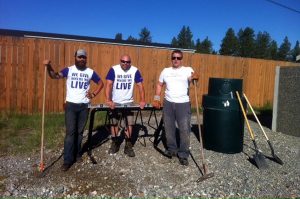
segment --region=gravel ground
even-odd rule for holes
[[[197,181],[202,175],[200,170],[201,166],[199,143],[193,133],[191,137],[191,153],[193,158],[189,159],[189,166],[181,166],[177,158],[168,159],[153,147],[153,129],[147,127],[149,136],[141,137],[145,134],[140,130],[139,137],[134,146],[136,154],[134,158],[126,157],[123,152],[124,142],[118,154],[112,155],[107,154],[110,143],[105,137],[102,130],[94,131],[93,135],[98,142],[92,152],[92,156],[98,164],[93,164],[86,152],[83,157],[84,161],[80,163],[75,163],[66,173],[59,170],[62,163],[62,148],[55,151],[45,150],[45,156],[46,170],[42,174],[37,171],[39,160],[39,152],[24,156],[0,156],[0,196],[27,197],[74,197],[78,196],[99,197],[167,197],[171,198],[183,196],[190,197],[284,197],[295,198],[300,197],[300,157],[299,153],[300,137],[294,137],[278,132],[273,132],[269,129],[265,128],[269,138],[272,142],[276,153],[283,161],[284,166],[267,159],[268,169],[263,170],[259,169],[249,161],[248,157],[254,154],[253,146],[245,125],[243,152],[235,154],[226,154],[208,150],[204,151],[209,170],[215,176],[199,183]],[[257,142],[259,147],[265,155],[271,156],[269,147],[256,123],[249,121],[257,135]],[[161,141],[158,148],[163,149]],[[196,124],[194,116],[192,124]]]

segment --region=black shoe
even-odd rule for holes
[[[69,170],[69,169],[71,166],[71,164],[64,163],[61,167],[61,171],[65,171],[64,172],[68,170]]]
[[[189,164],[188,159],[186,158],[179,158],[179,161],[181,165],[188,166]]]
[[[164,155],[171,159],[173,157],[177,157],[177,153],[176,152],[172,152],[168,150],[165,150],[164,153]]]
[[[124,151],[125,154],[130,157],[135,157],[135,153],[133,149],[132,143],[130,141],[126,141]]]
[[[110,154],[114,154],[118,152],[120,147],[120,144],[116,138],[112,138],[111,146],[110,147],[108,153]]]

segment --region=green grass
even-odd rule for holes
[[[42,115],[40,114],[27,115],[23,114],[10,113],[0,112],[0,156],[6,154],[21,154],[33,152],[40,150],[41,143],[42,121]],[[63,141],[65,136],[65,132],[64,113],[53,113],[45,115],[44,132],[44,145],[46,149],[55,149],[63,147]],[[94,127],[104,124],[105,117],[105,113],[101,112],[98,112],[95,114]],[[89,122],[88,120],[86,127],[88,130]]]
[[[192,113],[196,113],[197,111],[197,109],[195,108],[191,108]],[[199,107],[199,112],[200,114],[203,113],[203,108],[201,107]]]
[[[264,106],[260,107],[253,107],[254,110],[257,115],[272,115],[273,109],[272,104],[269,102],[267,102]],[[251,110],[249,113],[250,114],[252,114]],[[250,108],[249,109],[250,111]]]
[[[94,118],[94,126],[93,124],[94,129],[100,126],[105,124],[105,120],[106,114],[105,112],[96,112]],[[89,123],[89,119],[88,122],[86,126],[86,129],[88,129]]]
[[[0,154],[6,154],[4,153],[15,154],[31,152],[41,149],[40,148],[42,127],[41,124],[42,117],[41,114],[26,115],[22,114],[10,113],[5,113],[1,112],[0,119]],[[51,149],[62,145],[63,141],[65,128],[64,127],[64,114],[45,114],[44,140],[44,144],[46,148]]]

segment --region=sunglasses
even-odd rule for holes
[[[88,57],[84,56],[78,56],[79,59],[86,59]]]
[[[182,60],[182,57],[174,57],[170,58],[173,60],[177,59],[178,60]]]
[[[120,59],[121,63],[130,64],[132,62],[130,61],[121,60]]]

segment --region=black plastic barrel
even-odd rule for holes
[[[203,137],[204,147],[207,149],[219,152],[226,153],[240,153],[243,149],[244,125],[244,120],[239,104],[236,94],[237,90],[242,98],[242,95],[242,79],[209,78],[209,86],[208,95],[203,95],[203,127],[204,133]],[[244,106],[246,100],[242,99]]]

